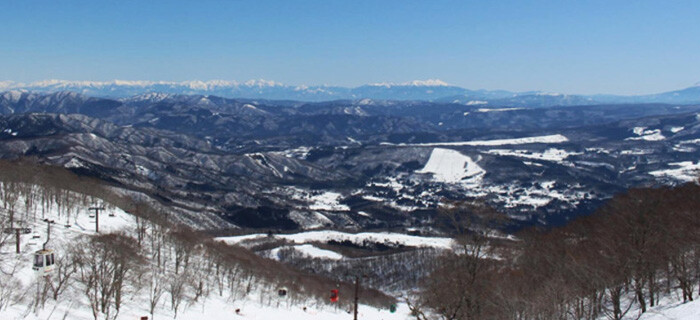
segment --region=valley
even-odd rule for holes
[[[561,320],[700,320],[700,82],[699,1],[219,1],[63,1],[5,1],[0,10],[0,261],[0,320]]]
[[[661,104],[506,107],[434,102],[354,100],[306,103],[289,101],[231,99],[209,96],[159,94],[117,99],[86,96],[70,92],[43,93],[13,92],[0,95],[0,158],[23,167],[46,166],[98,181],[111,191],[134,202],[119,200],[122,212],[135,212],[146,206],[167,223],[193,229],[207,241],[221,242],[245,251],[244,258],[267,268],[291,268],[292,272],[350,284],[361,269],[364,286],[398,300],[401,317],[427,306],[418,306],[416,288],[429,291],[425,281],[440,281],[436,276],[454,253],[481,261],[490,268],[513,258],[531,239],[528,233],[533,227],[552,231],[599,211],[608,201],[632,188],[668,188],[696,181],[700,167],[700,105],[665,105]],[[263,301],[270,292],[241,295],[246,309],[261,314],[298,312],[287,308],[286,312]],[[497,213],[499,222],[448,220],[450,213],[466,203],[473,210]],[[453,223],[468,223],[467,242],[453,228]],[[65,314],[80,314],[86,308],[54,305]],[[333,318],[339,314],[319,306],[312,312]],[[201,316],[188,306],[182,318]],[[162,314],[177,311],[177,307],[163,305]],[[206,304],[229,304],[215,299]],[[247,305],[259,297],[255,307]]]
[[[53,94],[5,93],[0,100],[5,115],[0,118],[1,155],[6,159],[33,157],[45,164],[62,166],[85,175],[100,177],[118,186],[145,193],[177,211],[181,221],[200,229],[248,228],[294,230],[322,227],[355,230],[371,228],[408,229],[422,226],[428,234],[440,232],[429,224],[442,200],[485,199],[512,218],[511,231],[530,225],[561,225],[573,217],[590,213],[602,202],[628,187],[682,183],[693,179],[698,158],[700,105],[628,105],[486,109],[482,106],[420,102],[344,101],[309,103],[265,101],[261,103],[208,96],[156,95],[114,100],[61,92]]]

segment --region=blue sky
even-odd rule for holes
[[[403,82],[418,79],[437,78],[452,84],[473,89],[541,90],[569,93],[607,93],[630,94],[659,92],[691,86],[700,80],[700,1],[333,1],[57,1],[5,0],[0,11],[0,80],[29,81],[48,79],[85,80],[233,80],[266,79],[291,84],[323,84],[349,86],[378,82]]]

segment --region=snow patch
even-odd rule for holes
[[[329,250],[321,249],[310,244],[304,244],[300,245],[290,246],[285,246],[277,248],[271,250],[269,254],[270,258],[277,260],[279,260],[279,254],[280,250],[287,248],[291,248],[294,250],[299,252],[303,255],[310,258],[315,258],[331,260],[340,260],[344,258],[344,256],[336,252]]]
[[[483,112],[481,113],[490,112],[502,112],[507,111],[522,110],[525,108],[481,108],[476,110],[478,111],[476,112]]]
[[[639,137],[629,137],[624,140],[635,140],[654,141],[658,141],[666,139],[661,133],[661,129],[647,130],[646,131],[646,127],[633,127],[633,133]]]
[[[71,158],[69,161],[64,164],[64,167],[67,168],[79,168],[84,167],[84,165],[81,161],[76,158]]]
[[[378,243],[389,243],[414,247],[429,247],[443,249],[451,249],[454,241],[450,238],[438,237],[423,237],[397,233],[383,232],[366,232],[354,234],[337,231],[324,230],[322,231],[310,231],[293,234],[279,234],[273,235],[274,238],[286,240],[296,244],[303,244],[315,242],[321,242],[326,243],[332,240],[341,242],[346,240],[356,244],[361,244],[366,241]],[[268,234],[254,234],[250,235],[215,238],[218,241],[223,241],[230,244],[239,244],[245,240],[267,238]]]
[[[679,127],[671,127],[670,130],[672,133],[677,133],[685,129],[686,128],[681,126]]]
[[[346,205],[338,203],[342,199],[342,195],[340,193],[332,192],[326,192],[311,196],[310,199],[313,203],[308,208],[312,210],[335,211],[350,211],[350,208]]]
[[[415,171],[418,173],[429,173],[433,174],[433,179],[437,181],[448,183],[457,183],[467,178],[478,179],[485,173],[485,170],[479,166],[469,157],[464,155],[457,151],[449,149],[435,148],[432,152],[430,157],[423,169]]]
[[[12,136],[17,136],[18,132],[14,132],[13,130],[8,128],[8,129],[3,130],[2,132],[5,133],[10,134]]]
[[[633,149],[631,150],[624,150],[620,151],[620,155],[645,155],[652,154],[653,152],[653,150],[640,149]]]
[[[440,142],[428,143],[408,144],[402,143],[398,144],[386,143],[382,143],[382,145],[414,146],[435,146],[433,147],[442,146],[490,146],[513,145],[523,144],[546,143],[550,144],[553,143],[560,143],[569,142],[568,138],[560,134],[556,134],[552,135],[518,138],[508,139],[480,140],[456,142]]]
[[[657,177],[667,177],[675,179],[684,182],[689,182],[696,181],[700,173],[700,162],[694,163],[691,161],[682,161],[684,162],[669,163],[670,166],[674,166],[679,168],[673,169],[660,170],[649,172],[650,175]]]
[[[367,217],[371,217],[372,216],[368,213],[363,211],[359,211],[358,213],[357,211],[358,215],[359,215]]]
[[[490,154],[494,154],[504,156],[512,156],[530,159],[543,160],[558,162],[562,162],[562,161],[570,156],[575,155],[580,155],[583,153],[577,152],[570,152],[566,150],[562,149],[553,148],[549,148],[542,152],[537,152],[526,150],[493,149],[485,152]]]
[[[328,191],[317,191],[301,189],[301,188],[290,187],[287,191],[291,191],[291,195],[292,199],[301,200],[309,205],[300,207],[300,209],[305,209],[325,211],[350,211],[349,206],[340,203],[343,197],[340,193]],[[320,218],[320,220],[326,220],[325,215],[324,218]]]

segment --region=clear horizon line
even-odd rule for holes
[[[431,78],[424,80],[414,80],[402,82],[373,82],[352,86],[335,85],[327,84],[313,84],[315,85],[303,84],[294,85],[272,80],[267,80],[262,78],[243,81],[219,79],[200,80],[196,79],[190,80],[125,80],[121,79],[103,80],[77,80],[55,79],[28,81],[0,80],[0,90],[8,90],[25,89],[23,87],[61,85],[72,85],[76,86],[103,85],[141,86],[156,85],[181,85],[230,86],[234,85],[257,86],[305,88],[320,87],[332,87],[350,89],[359,88],[365,86],[395,86],[454,87],[467,90],[478,91],[505,91],[515,93],[519,93],[559,94],[577,96],[609,95],[630,97],[659,94],[696,87],[700,87],[700,81],[689,86],[670,90],[651,93],[623,94],[615,93],[568,93],[537,89],[526,90],[492,89],[478,88],[480,89],[472,89],[464,86],[448,83],[437,78]],[[200,88],[192,88],[194,89],[209,89],[204,87]]]

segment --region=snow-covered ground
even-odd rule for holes
[[[666,304],[652,308],[642,315],[638,320],[696,320],[700,319],[700,300],[684,303],[678,302]]]
[[[362,242],[367,241],[378,243],[388,243],[414,247],[428,247],[444,249],[450,249],[454,246],[452,238],[414,236],[405,234],[385,232],[374,232],[348,233],[337,231],[323,230],[321,231],[311,231],[292,234],[280,234],[272,235],[273,239],[283,239],[296,244],[304,244],[316,242],[327,242],[332,240],[339,241],[349,241],[356,244],[362,244]],[[245,245],[245,242],[258,239],[268,238],[268,234],[251,234],[242,236],[220,237],[215,239],[231,244],[238,244]]]
[[[662,134],[660,129],[648,130],[644,127],[635,127],[632,132],[638,136],[634,137],[629,137],[624,140],[637,140],[654,141],[658,141],[666,139]]]
[[[32,232],[21,236],[22,249],[19,255],[15,253],[14,239],[9,245],[3,246],[0,251],[0,267],[4,273],[14,268],[12,279],[18,280],[23,290],[15,293],[24,296],[23,302],[11,304],[0,309],[0,320],[19,319],[69,319],[84,320],[93,319],[93,315],[85,297],[76,290],[67,290],[59,296],[59,300],[48,299],[44,308],[36,310],[30,304],[35,295],[36,282],[39,277],[31,268],[34,251],[40,248],[46,237],[47,222],[43,222],[44,218],[55,221],[51,229],[51,238],[46,247],[54,250],[57,258],[66,254],[65,249],[82,235],[95,235],[95,217],[91,215],[86,206],[73,205],[70,209],[52,203],[48,206],[26,208],[24,198],[19,197],[14,211],[26,213],[19,217]],[[260,289],[254,289],[250,294],[233,299],[229,296],[213,294],[196,302],[189,302],[177,313],[177,319],[212,319],[285,319],[289,320],[314,319],[347,319],[352,316],[348,313],[352,292],[340,292],[342,305],[330,305],[324,302],[307,299],[301,302],[283,298]],[[174,319],[174,314],[169,305],[169,298],[166,293],[156,308],[155,315],[151,318],[148,308],[148,290],[144,289],[130,295],[120,308],[118,319],[138,319],[144,315],[152,319]],[[119,232],[133,233],[136,227],[136,218],[118,208],[105,203],[95,203],[95,205],[105,205],[105,210],[100,213],[100,233]],[[359,305],[359,314],[361,319],[410,319],[408,309],[404,304],[399,304],[397,313],[389,313],[388,306],[381,308],[364,305]],[[343,257],[332,252],[316,248],[310,245],[300,245],[293,248],[311,256]],[[396,236],[387,236],[392,239],[401,237]],[[1,215],[7,211],[0,211]]]
[[[700,172],[700,162],[694,163],[691,161],[682,161],[684,162],[670,163],[668,164],[678,168],[672,169],[661,170],[649,172],[652,175],[656,177],[668,177],[684,182],[689,182],[696,181]]]
[[[644,149],[634,148],[636,149],[628,150],[622,150],[620,151],[620,155],[646,155],[651,154],[655,151],[648,149]]]
[[[222,299],[209,299],[204,302],[194,303],[174,318],[174,314],[165,308],[160,309],[152,318],[148,311],[146,297],[141,301],[128,301],[119,314],[117,319],[138,319],[147,315],[149,319],[214,320],[243,319],[258,320],[272,320],[276,319],[295,320],[318,319],[327,320],[344,320],[352,317],[349,307],[332,307],[316,305],[295,305],[285,298],[273,297],[264,297],[256,296],[251,296],[246,299],[233,302]],[[0,312],[0,319],[6,320],[35,319],[48,320],[55,319],[88,320],[94,319],[89,308],[78,303],[63,304],[55,305],[50,300],[45,309],[35,313],[22,307],[14,306]],[[358,318],[365,319],[408,320],[410,312],[405,304],[397,304],[397,313],[390,313],[388,308],[382,309],[364,305],[358,305]],[[340,292],[340,299],[352,299],[351,293]]]
[[[349,211],[350,209],[347,205],[339,203],[343,196],[339,192],[307,190],[295,187],[288,187],[287,190],[293,199],[299,200],[306,203],[300,208],[323,211]]]
[[[669,130],[673,133],[677,133],[685,129],[685,127],[681,126],[679,127],[671,127]]]
[[[469,195],[476,197],[482,197],[487,195],[491,195],[496,197],[500,203],[503,203],[505,207],[510,208],[521,206],[527,206],[535,208],[545,206],[555,200],[577,204],[582,200],[591,195],[579,185],[574,185],[565,190],[561,191],[555,189],[556,181],[544,181],[546,182],[536,183],[526,187],[512,185],[508,186],[489,186],[482,190],[475,191]]]
[[[517,108],[483,108],[477,109],[477,112],[498,112],[511,111],[522,110],[525,108],[519,108],[515,107]]]
[[[324,192],[319,194],[313,195],[310,198],[311,203],[308,209],[314,210],[337,211],[348,211],[351,209],[346,205],[338,203],[342,198],[342,194],[335,192]]]
[[[499,155],[504,156],[512,156],[530,159],[543,160],[557,162],[561,162],[570,156],[575,155],[580,155],[583,153],[577,152],[573,152],[562,149],[553,148],[549,148],[542,152],[538,152],[526,150],[495,149],[488,150],[487,153]]]
[[[269,257],[273,259],[279,260],[279,256],[280,250],[287,249],[292,249],[298,252],[307,257],[312,258],[319,258],[333,260],[341,260],[344,256],[336,252],[329,250],[321,249],[314,246],[310,244],[301,244],[303,245],[285,246],[280,247],[270,250]]]
[[[455,142],[443,142],[425,143],[409,144],[401,143],[396,145],[405,146],[436,146],[434,147],[443,146],[491,146],[514,145],[540,143],[558,143],[569,142],[568,138],[560,134],[553,134],[555,135],[537,136],[520,138],[506,139],[484,140],[465,141]],[[381,143],[384,145],[395,145],[390,143]]]
[[[433,179],[440,182],[451,183],[467,182],[478,183],[481,177],[485,174],[485,170],[478,165],[469,157],[455,150],[439,148],[434,148],[428,161],[423,169],[416,171],[416,173],[429,173],[433,175]]]

